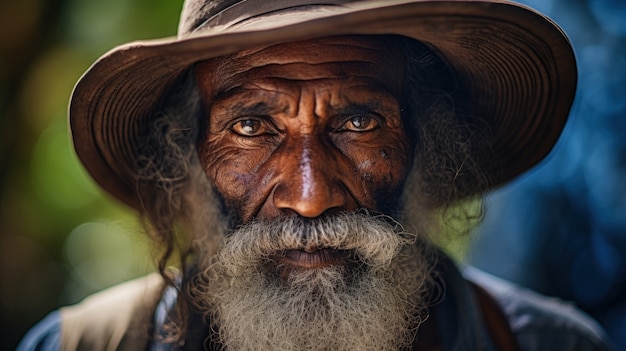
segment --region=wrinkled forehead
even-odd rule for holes
[[[263,77],[268,77],[292,80],[313,80],[329,78],[361,79],[383,86],[392,92],[399,94],[403,85],[404,61],[401,40],[393,36],[338,36],[259,47],[243,51],[224,57],[201,62],[196,65],[196,75],[203,86],[204,93],[210,94],[221,87],[240,84],[239,80],[248,80]]]

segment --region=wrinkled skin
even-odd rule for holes
[[[272,46],[241,52],[225,59],[210,60],[196,64],[195,72],[204,105],[206,129],[198,143],[198,151],[203,168],[224,203],[226,212],[234,217],[236,224],[243,224],[255,220],[265,221],[287,216],[311,218],[362,208],[394,216],[400,205],[400,195],[413,162],[415,142],[402,120],[404,76],[404,61],[395,44],[372,37],[335,37]],[[292,269],[321,269],[335,265],[348,264],[344,255],[331,248],[303,248],[299,250],[289,250],[271,259],[289,275]],[[413,344],[414,349],[435,349],[438,345],[438,334],[432,317],[419,328],[425,333]]]
[[[334,212],[362,208],[390,214],[398,207],[399,195],[413,159],[413,147],[401,119],[402,61],[383,40],[352,37],[337,37],[285,44],[241,52],[225,60],[206,61],[196,65],[196,74],[208,120],[206,134],[198,146],[201,162],[209,178],[223,199],[227,210],[242,224],[257,218],[262,220],[295,215],[312,218]]]

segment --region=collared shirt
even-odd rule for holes
[[[471,267],[464,267],[463,276],[451,261],[444,258],[439,264],[439,270],[444,281],[445,297],[430,311],[436,315],[444,351],[496,351],[490,338],[474,295],[466,279],[470,280],[481,286],[491,293],[499,304],[507,318],[521,350],[536,351],[542,350],[611,351],[612,347],[601,327],[589,317],[578,310],[572,305],[557,299],[545,297]],[[28,332],[16,350],[21,351],[40,350],[42,351],[61,350],[61,319],[59,311],[54,311]],[[162,328],[168,312],[173,308],[176,298],[176,289],[170,286],[164,293],[155,310],[154,319],[155,330],[158,334]],[[177,349],[174,345],[153,341],[147,348],[151,351],[160,351]]]

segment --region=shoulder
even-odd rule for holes
[[[135,310],[143,305],[150,308],[154,308],[152,299],[146,298],[159,296],[162,291],[165,284],[160,275],[154,273],[149,275],[126,282],[122,283],[89,296],[79,303],[75,305],[62,308],[61,313],[64,322],[69,319],[80,318],[93,318],[100,323],[109,320],[106,318],[114,318],[119,324],[119,320],[123,314],[125,319],[132,317],[131,311]],[[111,312],[112,308],[116,312]]]
[[[92,350],[111,348],[112,345],[119,345],[115,348],[136,349],[134,345],[143,345],[147,343],[155,307],[165,286],[163,279],[156,273],[115,286],[92,295],[75,305],[63,308],[52,313],[33,328],[26,334],[18,350],[22,351],[37,350],[59,350],[61,346],[65,350]]]
[[[469,280],[485,288],[498,302],[509,321],[512,331],[517,337],[522,350],[607,350],[613,350],[601,326],[594,320],[571,304],[559,299],[547,297],[473,267],[465,267],[464,276]]]

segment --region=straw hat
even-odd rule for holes
[[[387,0],[381,1],[311,0],[185,0],[177,37],[131,43],[116,48],[101,57],[77,83],[71,101],[69,115],[74,144],[78,156],[92,177],[107,191],[130,206],[140,208],[133,173],[135,162],[132,151],[140,143],[138,131],[149,127],[151,110],[166,90],[188,67],[196,62],[232,53],[257,46],[329,36],[353,34],[399,34],[424,42],[444,58],[469,91],[475,113],[486,119],[493,133],[494,182],[498,185],[510,180],[542,160],[551,149],[558,138],[567,118],[576,88],[576,69],[574,56],[569,41],[559,27],[546,17],[522,5],[496,0],[487,1]]]

